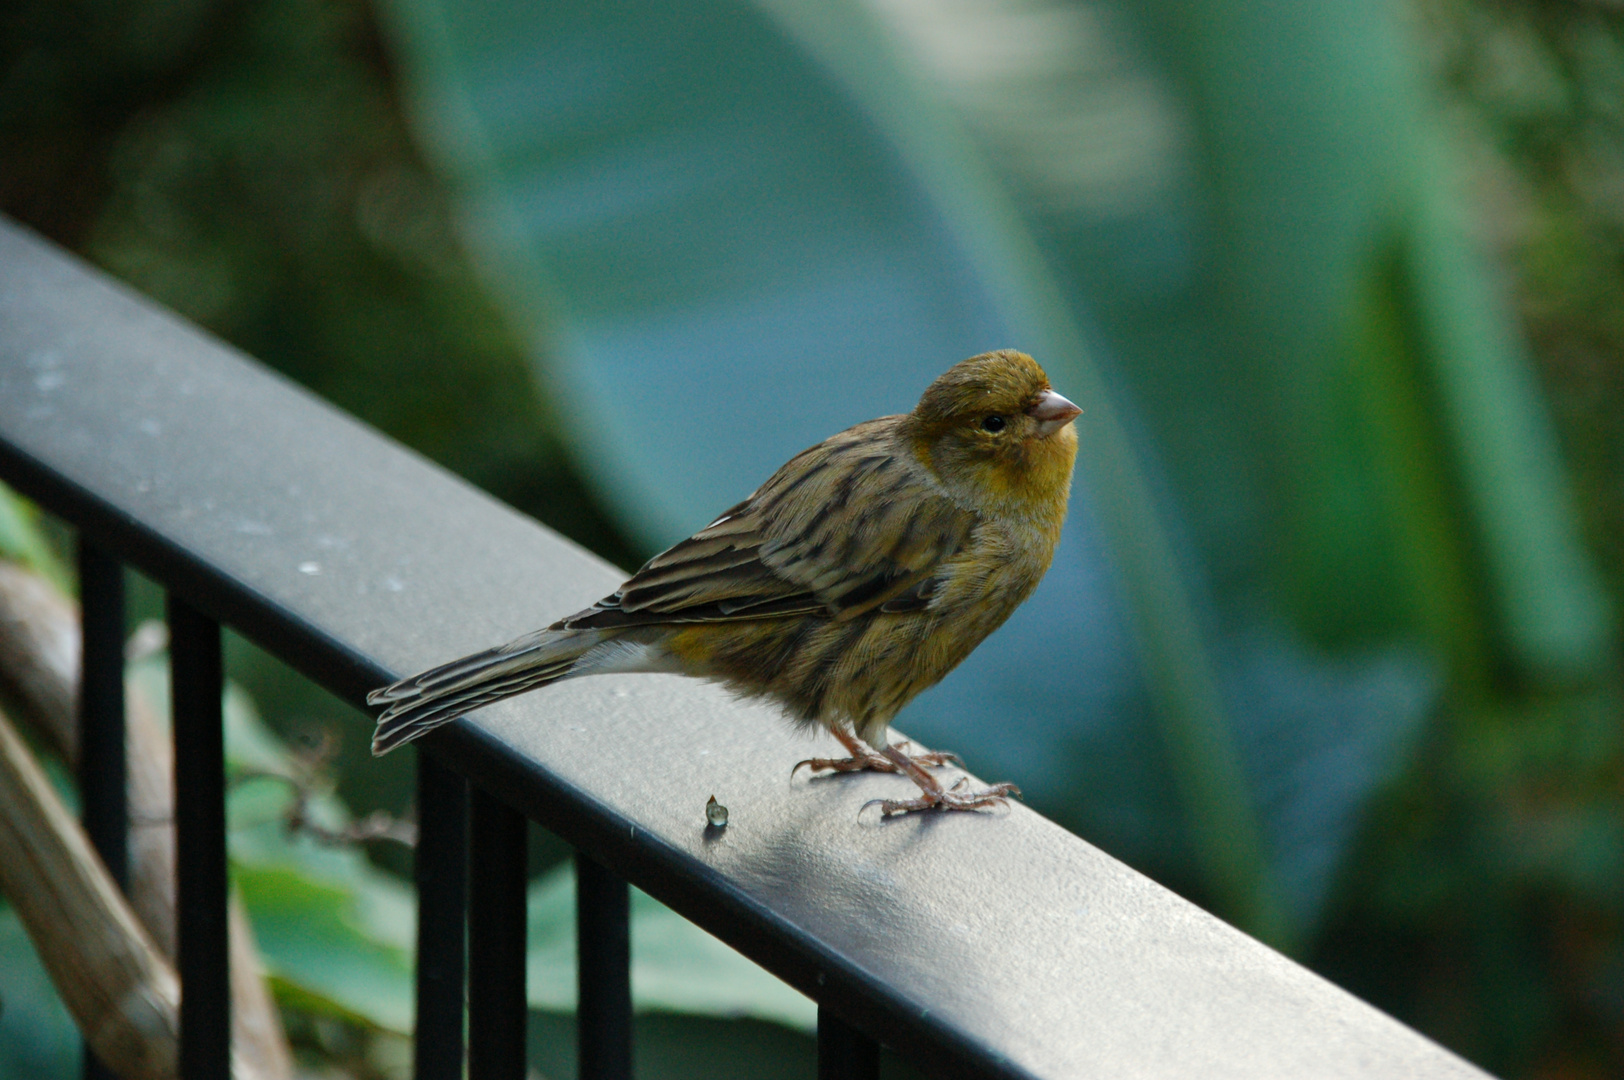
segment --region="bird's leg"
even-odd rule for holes
[[[959,755],[950,751],[925,751],[913,752],[907,749],[913,745],[910,740],[903,739],[891,745],[909,759],[919,765],[937,767],[953,764],[962,767],[963,763]]]
[[[829,730],[846,748],[851,756],[839,759],[831,758],[813,758],[798,762],[792,770],[792,776],[803,767],[808,767],[814,772],[828,770],[839,772],[851,772],[869,770],[888,772],[896,772],[897,768],[892,762],[871,749],[842,727],[832,726]]]
[[[921,787],[921,797],[910,800],[872,800],[863,806],[880,805],[882,817],[932,809],[953,810],[971,810],[986,806],[1006,805],[1009,796],[1021,796],[1018,787],[1011,783],[999,783],[984,789],[961,791],[968,778],[961,777],[951,788],[943,788],[939,781],[898,748],[893,746],[883,750],[884,756],[896,765],[895,770],[906,775]]]
[[[810,767],[814,772],[828,770],[839,772],[851,772],[868,770],[895,773],[900,769],[891,759],[876,752],[843,727],[836,726],[828,729],[846,748],[851,756],[843,759],[815,758],[798,762],[792,770],[792,776],[803,767]],[[949,763],[960,763],[956,753],[932,751],[903,756],[920,766],[939,766]],[[897,748],[909,746],[907,741],[896,744]]]

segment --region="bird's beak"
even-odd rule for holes
[[[1035,403],[1026,410],[1027,414],[1039,422],[1039,434],[1045,436],[1061,429],[1083,411],[1066,398],[1052,390],[1044,390]]]

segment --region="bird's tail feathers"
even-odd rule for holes
[[[476,653],[420,673],[368,694],[368,704],[387,706],[379,718],[372,742],[372,752],[377,757],[473,710],[568,676],[581,656],[606,636],[595,632],[543,630],[496,648]]]

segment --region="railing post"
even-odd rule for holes
[[[227,1080],[230,1074],[231,1026],[227,908],[228,887],[225,818],[225,788],[222,703],[223,677],[220,629],[217,623],[171,593],[167,602],[170,640],[175,783],[177,965],[181,981],[180,1066],[181,1080]]]
[[[125,609],[123,566],[81,535],[77,556],[81,618],[81,657],[77,707],[79,730],[78,781],[84,830],[109,873],[121,889],[127,888],[128,840],[124,682],[124,631]],[[85,1080],[111,1080],[111,1075],[85,1043],[83,1059]]]
[[[419,836],[414,868],[419,902],[416,981],[415,1080],[461,1080],[463,1074],[468,854],[468,785],[461,776],[435,761],[421,746],[417,750]]]
[[[498,798],[475,786],[471,793],[468,925],[469,1080],[524,1080],[527,1018],[525,975],[527,921],[526,900],[526,818]]]
[[[578,1080],[629,1080],[632,1072],[632,1008],[630,979],[629,888],[627,883],[583,852],[578,852],[575,861],[577,883],[578,1031]]]
[[[818,1046],[818,1080],[879,1080],[879,1048],[878,1043],[859,1032],[820,1004],[818,1012],[817,1042]]]

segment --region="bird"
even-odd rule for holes
[[[828,729],[850,755],[799,762],[817,773],[871,770],[905,775],[920,788],[915,798],[876,800],[882,818],[924,810],[972,810],[1003,805],[1020,791],[1012,782],[968,789],[966,776],[947,787],[928,770],[958,762],[957,756],[889,740],[889,723],[908,701],[943,678],[1030,596],[1051,563],[1066,514],[1078,442],[1074,423],[1083,410],[1053,389],[1043,368],[1026,353],[1004,348],[961,361],[933,381],[910,412],[861,422],[795,455],[756,490],[695,534],[653,557],[608,597],[515,640],[426,670],[369,693],[368,704],[382,707],[371,747],[379,756],[481,706],[567,679],[601,673],[666,672],[712,680],[743,697],[769,700],[802,729]]]

